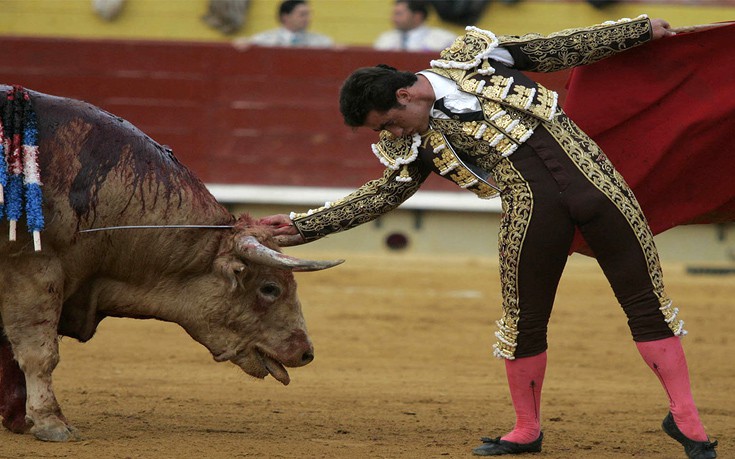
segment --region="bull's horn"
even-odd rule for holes
[[[261,263],[268,266],[280,267],[294,271],[315,271],[330,268],[343,263],[343,259],[328,261],[323,261],[305,260],[289,256],[267,247],[260,243],[257,238],[250,236],[245,236],[238,239],[236,243],[236,249],[243,258]]]

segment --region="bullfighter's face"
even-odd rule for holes
[[[369,128],[378,132],[386,130],[396,137],[409,137],[415,134],[422,134],[428,131],[431,105],[427,105],[424,101],[416,97],[405,88],[397,90],[397,98],[399,106],[383,112],[373,110],[369,112],[366,118],[364,126]]]

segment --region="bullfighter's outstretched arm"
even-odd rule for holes
[[[622,19],[588,27],[567,29],[547,35],[533,33],[520,36],[498,36],[499,46],[508,50],[514,60],[514,67],[520,70],[538,72],[552,72],[595,62],[614,54],[661,37],[674,34],[666,21],[659,19],[650,20],[645,15],[632,19]]]
[[[330,234],[350,229],[373,220],[386,213],[396,208],[414,194],[428,175],[417,163],[406,165],[406,170],[410,176],[410,180],[395,180],[402,173],[398,170],[386,169],[382,177],[368,182],[352,193],[336,201],[327,203],[323,206],[303,213],[292,213],[289,217],[305,242],[310,242]]]

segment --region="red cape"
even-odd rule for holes
[[[735,220],[735,63],[731,48],[735,40],[735,24],[654,41],[587,66],[576,68],[571,74],[564,108],[567,114],[598,143],[635,192],[654,234],[682,224],[731,222]],[[578,235],[572,250],[584,253],[590,252]]]

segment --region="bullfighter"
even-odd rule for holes
[[[707,437],[691,393],[688,370],[680,338],[687,332],[664,288],[662,272],[652,232],[632,191],[598,146],[561,110],[556,93],[531,80],[523,71],[550,72],[591,63],[650,41],[675,34],[665,20],[642,16],[544,35],[500,36],[472,26],[422,72],[406,72],[384,65],[358,69],[344,81],[340,94],[340,109],[347,126],[367,127],[381,134],[372,151],[387,168],[381,178],[369,182],[348,196],[307,212],[264,217],[260,223],[270,224],[283,245],[301,244],[368,222],[394,209],[414,194],[432,171],[485,199],[499,195],[502,203],[499,250],[503,304],[493,353],[504,361],[517,423],[512,430],[499,438],[486,438],[472,453],[483,456],[541,452],[543,437],[540,419],[540,401],[547,360],[547,329],[556,291],[576,231],[580,232],[596,257],[628,319],[629,330],[641,356],[659,378],[670,400],[670,411],[661,425],[666,433],[683,445],[688,458],[716,458],[715,444]]]

